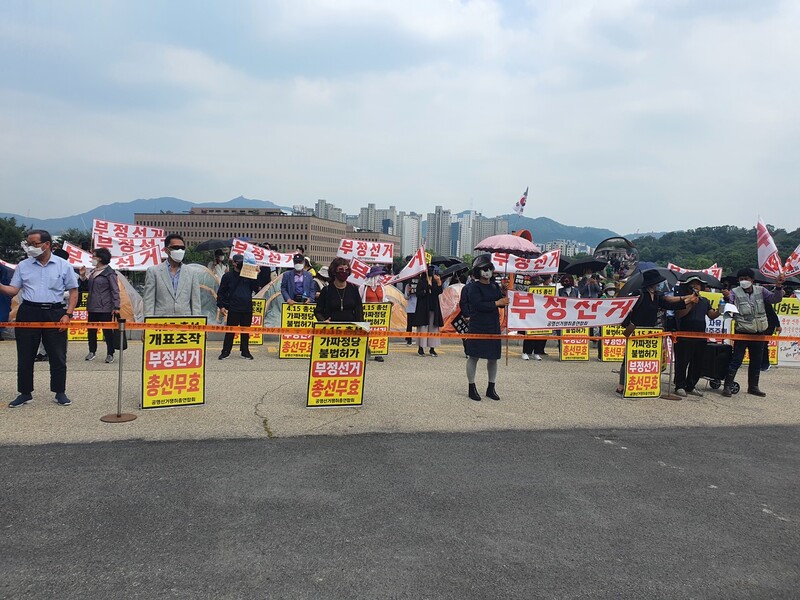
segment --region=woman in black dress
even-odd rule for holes
[[[469,307],[469,333],[501,334],[499,308],[506,306],[510,303],[500,286],[492,280],[494,268],[489,255],[480,255],[473,262],[473,277],[475,281],[466,287]],[[466,368],[468,383],[468,397],[475,401],[480,401],[481,397],[478,393],[475,381],[478,359],[483,358],[487,360],[488,384],[486,395],[493,400],[501,400],[495,389],[497,370],[497,362],[501,356],[501,339],[467,339],[466,352],[468,356]]]
[[[320,291],[315,308],[315,315],[318,321],[325,322],[363,322],[363,309],[358,287],[346,281],[350,274],[349,262],[345,259],[337,257],[329,264],[329,276],[333,277],[332,282]]]
[[[443,291],[442,283],[439,275],[435,273],[436,267],[429,266],[426,274],[420,277],[416,290],[417,303],[413,323],[417,328],[418,332],[438,333],[444,322],[439,298]],[[432,358],[438,356],[435,350],[441,343],[440,338],[431,338],[419,337],[418,342],[418,355],[425,357],[424,349],[429,347],[429,353]]]

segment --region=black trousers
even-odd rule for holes
[[[112,319],[112,313],[94,312],[88,312],[88,322],[110,322]],[[105,343],[108,355],[114,355],[115,351],[113,344],[113,329],[103,329]],[[96,353],[98,345],[97,340],[97,329],[87,329],[88,339],[88,346],[89,352]]]
[[[228,310],[227,316],[226,325],[231,326],[251,326],[252,322],[252,310],[248,311],[238,311]],[[235,335],[234,333],[226,333],[223,342],[222,352],[227,354],[231,352]],[[242,334],[240,337],[240,350],[243,354],[249,352],[249,334]]]
[[[745,350],[749,350],[748,381],[748,387],[757,387],[759,380],[762,361],[762,356],[765,349],[765,342],[745,339],[743,340],[734,340],[733,356],[729,366],[729,374],[735,376],[744,359]],[[762,334],[748,334],[737,331],[736,334],[749,335],[764,335]]]
[[[532,336],[525,336],[523,343],[523,348],[522,352],[529,355],[532,354],[544,354],[545,347],[547,340],[545,339],[538,339]]]
[[[675,389],[683,389],[687,392],[695,388],[702,375],[702,368],[705,350],[707,342],[705,338],[682,338],[678,337],[675,346]]]
[[[31,394],[34,389],[34,361],[41,341],[48,356],[50,370],[50,390],[55,393],[65,393],[67,368],[66,358],[67,350],[67,330],[50,329],[16,328],[17,366],[17,386],[19,394]],[[66,312],[63,307],[52,308],[47,310],[24,304],[20,304],[15,321],[20,322],[58,322]]]

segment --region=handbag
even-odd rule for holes
[[[125,350],[128,348],[128,344],[127,335],[120,336],[121,331],[117,328],[112,330],[112,348],[119,350]],[[115,315],[112,317],[112,321],[117,321],[119,316]]]

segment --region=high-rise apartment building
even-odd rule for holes
[[[398,224],[396,233],[401,239],[401,252],[404,257],[413,254],[422,244],[422,215],[412,212],[408,214],[402,211],[398,213]]]
[[[441,206],[436,206],[434,212],[427,214],[426,250],[437,253],[446,254],[450,252],[451,246],[451,212],[442,208]]]

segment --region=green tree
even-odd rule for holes
[[[8,262],[15,264],[26,257],[21,247],[21,242],[25,239],[26,227],[17,223],[14,217],[9,218],[0,218],[0,258]]]
[[[61,242],[66,241],[74,245],[87,250],[92,249],[92,235],[91,231],[78,229],[79,228],[70,228],[63,231],[60,236]]]

